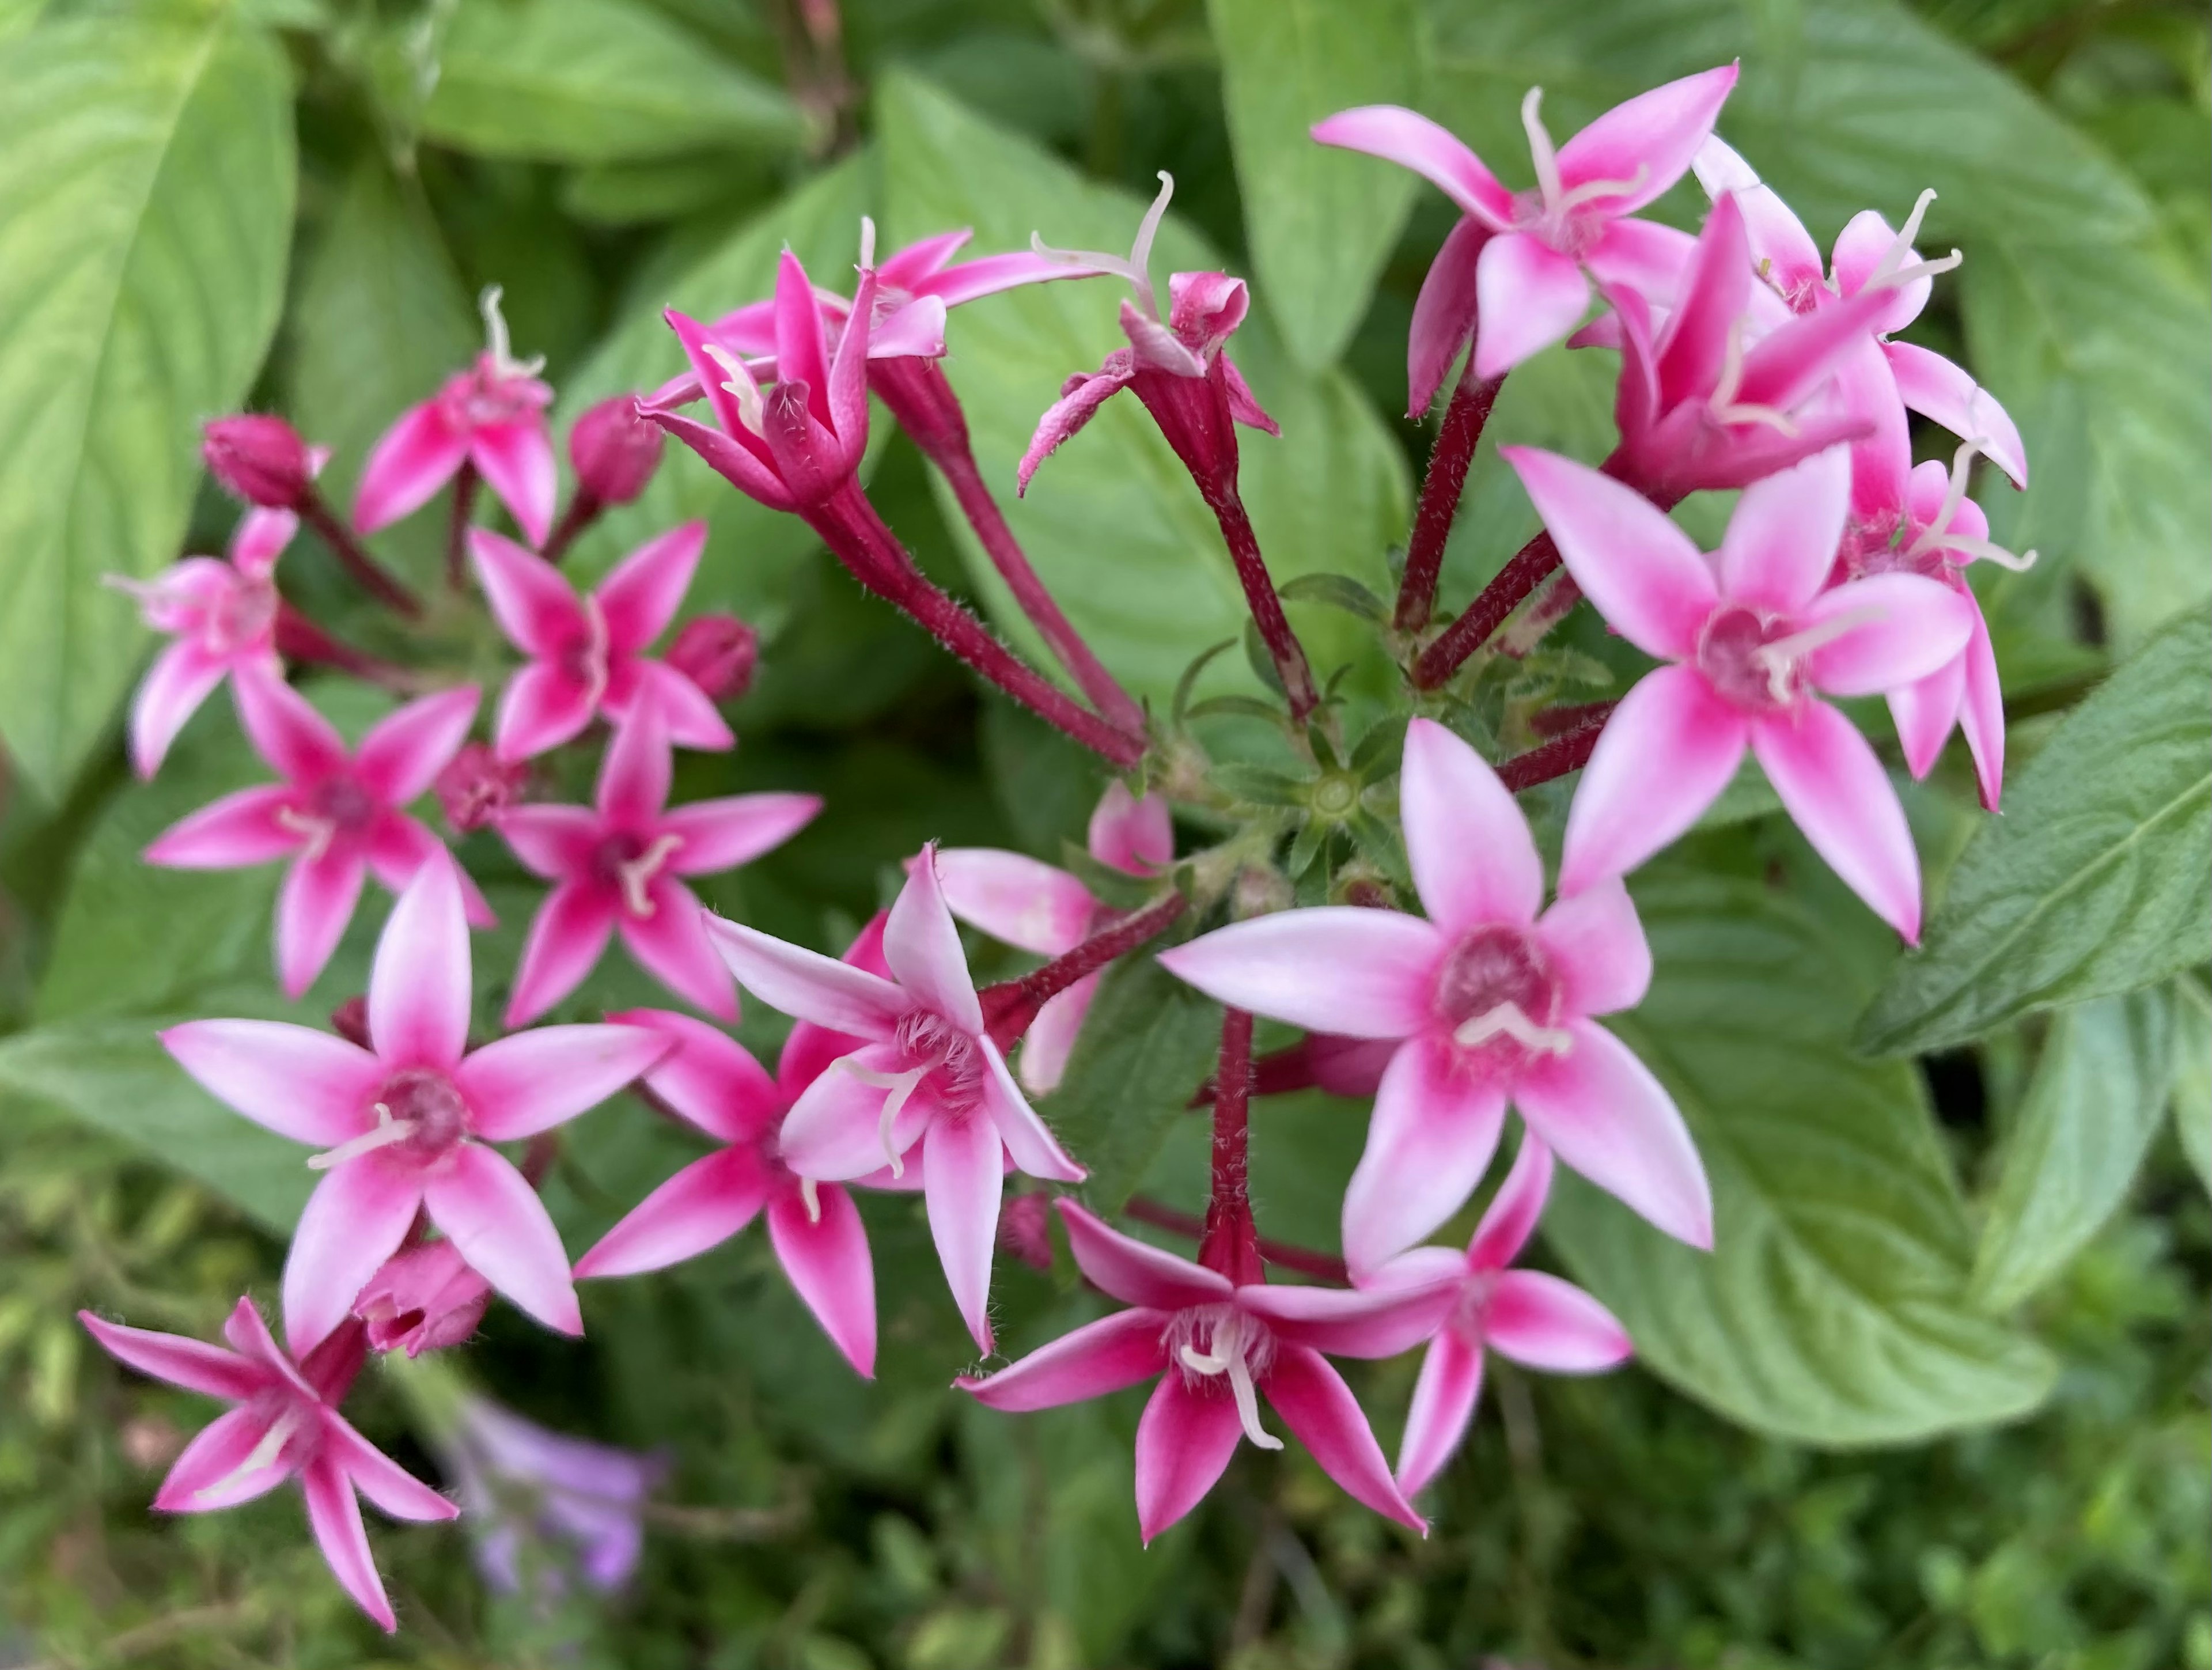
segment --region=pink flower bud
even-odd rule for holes
[[[712,700],[732,700],[743,695],[750,687],[758,658],[758,632],[750,625],[731,614],[711,614],[693,618],[680,629],[665,656],[667,664],[686,676]]]
[[[210,421],[204,426],[203,456],[208,469],[228,492],[251,504],[268,509],[298,510],[327,455],[324,449],[308,447],[294,428],[280,417],[240,414]]]
[[[529,771],[526,762],[501,761],[490,745],[471,742],[462,748],[434,779],[434,788],[449,826],[457,833],[465,835],[487,825],[496,813],[517,801]]]
[[[1036,1192],[1014,1195],[1005,1204],[999,1226],[999,1242],[1004,1249],[1040,1272],[1048,1272],[1054,1264],[1047,1197]]]
[[[468,1266],[451,1242],[441,1239],[398,1253],[387,1260],[356,1297],[353,1313],[366,1324],[368,1344],[380,1352],[404,1348],[410,1357],[460,1344],[474,1333],[487,1307],[490,1289],[485,1279]]]
[[[368,1018],[367,998],[363,995],[356,994],[343,1002],[332,1011],[330,1018],[333,1030],[340,1036],[362,1048],[370,1048]]]
[[[643,491],[659,464],[664,441],[662,430],[638,416],[635,396],[623,393],[589,407],[573,424],[568,439],[569,456],[582,489],[603,505],[623,505],[635,500]]]

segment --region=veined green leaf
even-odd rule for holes
[[[2212,1192],[2212,999],[2201,980],[2192,975],[2177,979],[2173,987],[2174,1025],[2174,1072],[2171,1102],[2177,1135],[2184,1151],[2209,1192]]]

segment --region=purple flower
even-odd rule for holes
[[[633,1573],[642,1550],[642,1507],[668,1471],[665,1458],[634,1453],[550,1431],[481,1396],[464,1400],[455,1429],[443,1447],[465,1516],[475,1533],[477,1564],[487,1584],[509,1594],[521,1591],[527,1564],[550,1594],[558,1594],[568,1582],[561,1556],[542,1570],[525,1555],[558,1544],[587,1586],[605,1594],[620,1588]]]

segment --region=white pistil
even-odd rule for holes
[[[821,1208],[817,1181],[811,1177],[801,1177],[799,1185],[802,1199],[807,1212],[810,1223],[818,1224],[821,1220]]]
[[[510,337],[501,309],[502,286],[494,284],[486,286],[480,295],[479,304],[487,334],[488,349],[497,375],[503,379],[535,377],[544,365],[544,355],[534,356],[527,361],[517,361],[512,355]]]
[[[301,855],[305,861],[313,862],[319,859],[325,853],[336,833],[336,824],[332,820],[301,812],[289,805],[280,805],[274,812],[273,820],[278,826],[302,837],[306,843]]]
[[[310,1156],[305,1163],[311,1170],[325,1171],[362,1155],[410,1139],[417,1128],[414,1120],[394,1119],[387,1104],[380,1102],[373,1105],[377,1121],[375,1127],[329,1150]]]
[[[1565,192],[1559,201],[1554,212],[1566,214],[1587,203],[1607,197],[1629,194],[1641,190],[1650,174],[1648,164],[1639,161],[1633,176],[1626,180],[1613,179],[1591,180]]]
[[[1181,1346],[1179,1355],[1183,1366],[1194,1372],[1207,1377],[1226,1374],[1244,1434],[1257,1448],[1281,1450],[1283,1442],[1261,1427],[1255,1390],[1243,1348],[1241,1315],[1232,1309],[1212,1329],[1211,1351],[1201,1354],[1188,1343]]]
[[[1565,196],[1559,171],[1555,149],[1540,118],[1541,87],[1531,87],[1525,95],[1521,106],[1521,118],[1529,143],[1540,197],[1548,214],[1559,211]]]
[[[682,836],[665,832],[657,837],[639,857],[616,866],[626,908],[633,916],[650,919],[655,913],[655,905],[647,889],[670,858],[684,845]]]
[[[764,404],[759,383],[740,358],[717,343],[709,343],[704,345],[704,352],[726,374],[726,380],[720,386],[734,398],[742,425],[756,435],[764,434],[763,420]]]
[[[1148,318],[1158,320],[1160,315],[1148,267],[1153,244],[1173,193],[1173,177],[1164,170],[1158,173],[1162,188],[1142,219],[1127,258],[1097,252],[1059,248],[1044,244],[1041,234],[1032,231],[1031,251],[1042,258],[1076,267],[1091,269],[1122,278],[1132,286],[1141,309]]]
[[[591,710],[596,711],[605,695],[611,678],[610,661],[611,632],[597,595],[588,593],[580,600],[588,630],[585,664],[585,672]]]
[[[1916,260],[1912,248],[1926,211],[1938,194],[1931,188],[1921,192],[1909,217],[1881,258],[1864,287],[1867,291],[1899,288],[1923,277],[1929,277],[1958,267],[1964,258],[1955,247],[1948,257],[1931,261]]]
[[[1955,551],[1970,557],[1990,561],[2014,572],[2025,572],[2034,565],[2039,554],[2033,550],[2019,556],[1985,538],[1948,531],[1966,497],[1972,457],[1987,447],[1987,438],[1978,436],[1964,440],[1955,451],[1945,496],[1936,515],[1905,550],[1905,556],[1915,559],[1943,551]]]
[[[1562,1029],[1541,1026],[1534,1022],[1516,1003],[1508,1001],[1462,1022],[1452,1034],[1455,1042],[1463,1048],[1475,1049],[1499,1036],[1510,1037],[1530,1051],[1564,1056],[1572,1049],[1572,1035]]]
[[[1741,316],[1730,324],[1725,344],[1723,365],[1707,406],[1716,422],[1724,424],[1754,422],[1766,424],[1789,438],[1799,434],[1798,424],[1785,413],[1769,405],[1736,402],[1735,397],[1741,386],[1747,354],[1743,340],[1745,320]]]
[[[1790,678],[1803,659],[1816,650],[1883,617],[1883,610],[1869,606],[1844,611],[1789,635],[1765,642],[1751,652],[1748,659],[1766,674],[1770,694],[1777,703],[1788,703],[1791,695]]]
[[[839,1059],[838,1066],[865,1084],[883,1088],[888,1091],[878,1120],[879,1140],[894,1178],[902,1177],[904,1169],[902,1155],[893,1148],[891,1139],[895,1121],[913,1092],[931,1069],[927,1066],[896,1073],[883,1073],[858,1066],[851,1056]]]
[[[861,232],[858,269],[863,272],[872,270],[875,266],[876,228],[872,217],[864,215],[861,218]]]
[[[236,1467],[219,1479],[193,1492],[194,1500],[213,1497],[248,1476],[265,1470],[279,1462],[284,1447],[301,1425],[301,1418],[298,1410],[289,1408],[281,1414],[252,1450]]]

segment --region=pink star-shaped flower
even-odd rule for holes
[[[866,1041],[815,1077],[793,1105],[781,1133],[782,1162],[800,1177],[836,1182],[866,1177],[885,1167],[902,1177],[908,1151],[920,1147],[927,1215],[950,1288],[979,1348],[992,1349],[987,1303],[1006,1156],[1029,1175],[1071,1183],[1085,1176],[1023,1096],[986,1024],[951,914],[944,902],[933,847],[925,848],[886,919],[881,950],[892,977],[887,979],[712,916],[708,927],[738,981],[773,1009]]]
[[[133,764],[141,778],[152,778],[182,726],[226,675],[249,668],[279,671],[275,640],[280,600],[273,578],[276,564],[296,532],[299,519],[289,510],[253,509],[240,519],[225,559],[189,556],[149,582],[118,579],[111,582],[137,598],[148,626],[175,638],[156,658],[134,695],[130,727]]]
[[[185,869],[224,869],[290,859],[274,919],[276,966],[286,996],[297,999],[320,974],[351,920],[368,874],[395,894],[406,886],[428,859],[445,850],[431,831],[401,809],[423,794],[465,740],[480,699],[475,686],[465,686],[418,700],[394,712],[368,732],[357,753],[349,751],[336,728],[276,671],[259,666],[241,671],[235,687],[239,716],[256,750],[284,780],[228,795],[186,817],[156,839],[144,853],[149,864]],[[471,921],[489,926],[495,919],[471,883],[464,887]]]
[[[783,1163],[777,1136],[787,1110],[822,1066],[801,1026],[794,1030],[774,1078],[744,1048],[709,1026],[678,1014],[641,1009],[610,1017],[659,1031],[677,1047],[644,1080],[659,1101],[722,1146],[676,1174],[615,1225],[575,1266],[578,1278],[627,1275],[665,1267],[720,1245],[764,1212],[770,1243],[787,1277],[833,1342],[862,1376],[872,1378],[877,1339],[874,1289],[868,1244],[859,1212],[844,1187],[800,1178]]]
[[[296,1478],[305,1497],[310,1528],[334,1576],[356,1603],[388,1633],[396,1622],[373,1559],[356,1492],[397,1520],[434,1521],[455,1518],[459,1509],[376,1450],[337,1411],[363,1360],[359,1330],[331,1337],[324,1349],[289,1355],[279,1348],[250,1299],[241,1298],[223,1327],[230,1350],[191,1339],[110,1323],[85,1310],[77,1314],[85,1328],[115,1358],[153,1378],[234,1405],[186,1445],[161,1485],[152,1505],[167,1514],[207,1512],[240,1505]]]
[[[1095,897],[1079,877],[1024,854],[994,848],[953,849],[938,853],[939,876],[947,905],[955,916],[1012,945],[1050,958],[1071,950],[1116,913]],[[1173,860],[1173,832],[1167,802],[1160,796],[1133,797],[1118,780],[1109,787],[1090,821],[1087,846],[1093,859],[1133,876],[1152,877]],[[1017,1069],[1023,1085],[1034,1094],[1048,1094],[1059,1085],[1084,1017],[1103,978],[1103,971],[1085,976],[1043,1004],[1024,1036]]]
[[[1515,1163],[1463,1254],[1442,1248],[1422,1248],[1401,1255],[1376,1272],[1367,1285],[1377,1290],[1405,1288],[1430,1291],[1441,1282],[1455,1295],[1431,1341],[1409,1410],[1395,1475],[1400,1488],[1409,1499],[1431,1480],[1465,1438],[1480,1392],[1485,1352],[1489,1349],[1525,1366],[1554,1373],[1585,1375],[1615,1368],[1633,1353],[1632,1342],[1613,1315],[1583,1290],[1543,1272],[1509,1269],[1535,1229],[1548,1195],[1553,1167],[1550,1151],[1532,1134],[1525,1138]]]
[[[643,703],[617,731],[602,762],[594,808],[536,803],[519,804],[495,815],[495,826],[525,866],[555,884],[531,926],[503,1021],[510,1029],[528,1023],[569,993],[588,975],[617,930],[635,961],[678,995],[724,1020],[735,1021],[738,1011],[730,978],[707,937],[703,906],[680,878],[730,871],[781,844],[819,813],[818,796],[775,792],[744,794],[667,808],[672,762],[667,733],[658,708]]]
[[[708,535],[704,521],[690,521],[633,551],[590,592],[580,597],[559,568],[495,532],[472,529],[470,551],[488,604],[505,635],[530,660],[511,678],[501,696],[495,727],[495,750],[507,762],[530,757],[574,738],[599,714],[620,722],[647,701],[663,709],[669,736],[678,745],[702,750],[730,749],[736,740],[709,697],[684,674],[645,653],[674,618],[694,574]]]
[[[1466,144],[1431,119],[1398,106],[1367,106],[1340,112],[1313,126],[1318,142],[1384,157],[1419,173],[1444,191],[1468,217],[1441,251],[1424,287],[1409,367],[1418,410],[1424,410],[1474,319],[1474,371],[1479,378],[1493,378],[1572,332],[1590,303],[1590,274],[1602,283],[1645,285],[1679,259],[1680,234],[1632,216],[1668,191],[1688,169],[1736,80],[1732,64],[1667,83],[1617,106],[1555,149],[1540,118],[1540,88],[1531,88],[1521,107],[1537,182],[1534,191],[1510,192]]]
[[[1130,1308],[1084,1326],[993,1375],[954,1382],[994,1410],[1026,1412],[1099,1396],[1160,1376],[1137,1428],[1135,1486],[1140,1533],[1147,1543],[1189,1512],[1222,1475],[1241,1437],[1269,1450],[1283,1445],[1261,1422],[1261,1396],[1334,1481],[1360,1503],[1419,1532],[1426,1524],[1404,1498],[1357,1400],[1323,1353],[1363,1358],[1393,1357],[1431,1334],[1455,1294],[1450,1284],[1372,1292],[1242,1282],[1115,1231],[1071,1199],[1056,1200],[1079,1269],[1095,1286]]]
[[[1223,1003],[1335,1035],[1402,1041],[1382,1075],[1364,1150],[1344,1199],[1342,1246],[1355,1275],[1367,1273],[1437,1228],[1468,1199],[1495,1152],[1508,1102],[1565,1161],[1679,1240],[1710,1248],[1712,1212],[1705,1175],[1681,1116],[1662,1087],[1626,1045],[1589,1017],[1632,1007],[1645,994],[1652,961],[1632,902],[1619,883],[1606,880],[1567,892],[1542,915],[1543,867],[1523,816],[1497,774],[1466,743],[1433,721],[1416,718],[1407,730],[1400,792],[1407,855],[1428,920],[1398,912],[1345,906],[1291,910],[1236,923],[1160,955],[1162,966]]]
[[[1669,663],[1636,683],[1608,720],[1574,797],[1565,834],[1560,885],[1571,892],[1627,872],[1688,829],[1729,784],[1749,748],[1806,837],[1840,877],[1909,943],[1919,933],[1920,887],[1917,858],[1900,804],[1869,744],[1822,695],[1882,695],[1928,677],[1966,648],[1975,612],[1954,590],[1914,573],[1884,573],[1824,591],[1845,526],[1850,464],[1837,447],[1746,489],[1719,550],[1709,559],[1665,515],[1631,489],[1571,460],[1530,448],[1501,449],[1528,492],[1577,583],[1610,624],[1638,647]]]
[[[396,904],[378,944],[366,1005],[370,1049],[306,1027],[254,1020],[198,1020],[167,1029],[161,1041],[182,1067],[211,1094],[277,1134],[323,1149],[308,1163],[324,1174],[295,1228],[282,1283],[286,1338],[295,1354],[313,1349],[349,1312],[364,1285],[398,1247],[421,1210],[495,1289],[547,1327],[574,1334],[581,1329],[567,1258],[547,1210],[518,1170],[489,1145],[531,1137],[575,1117],[635,1079],[667,1052],[665,1038],[641,1029],[617,1025],[562,1026],[513,1035],[468,1053],[471,960],[458,867],[444,858],[424,865]]]

